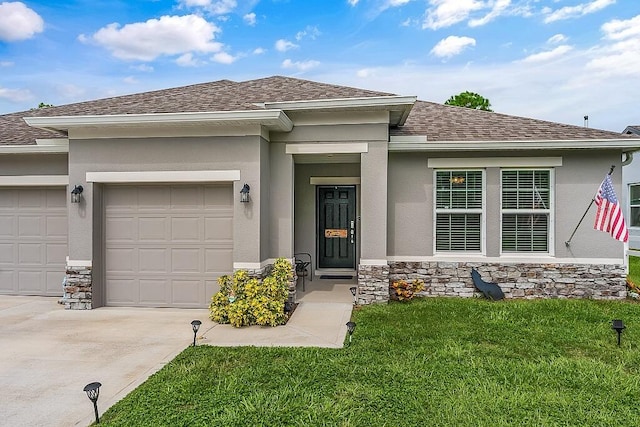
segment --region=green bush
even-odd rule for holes
[[[218,323],[225,324],[231,324],[236,327],[251,325],[276,326],[286,323],[286,317],[284,311],[284,306],[288,296],[289,283],[293,279],[292,264],[286,259],[280,258],[275,261],[272,273],[261,281],[250,277],[246,270],[238,270],[231,276],[221,276],[218,280],[220,291],[213,295],[210,307],[210,319]]]

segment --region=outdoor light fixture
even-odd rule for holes
[[[75,185],[72,191],[71,192],[71,203],[80,203],[81,197],[82,199],[83,186],[81,185]]]
[[[354,332],[356,325],[356,323],[352,321],[350,321],[346,323],[348,334],[349,332],[349,346],[351,345],[352,337],[353,332]]]
[[[623,323],[623,321],[619,319],[616,319],[612,321],[612,329],[616,331],[617,333],[617,343],[619,347],[621,343],[621,335],[623,331],[626,327]]]
[[[455,176],[450,178],[450,183],[455,184],[463,184],[465,181],[465,177],[461,176]]]
[[[354,305],[358,304],[357,303],[356,295],[357,291],[357,287],[353,286],[355,287],[350,287],[350,290],[353,296],[354,300]]]
[[[248,203],[249,201],[250,186],[249,185],[245,183],[240,192],[241,197],[240,200],[243,203]]]
[[[200,327],[202,322],[199,320],[194,320],[191,322],[193,333],[194,331],[193,346],[194,348],[196,345],[196,339],[197,333]]]
[[[86,385],[83,390],[85,391],[88,397],[94,405],[94,409],[96,421],[96,424],[99,424],[99,417],[98,413],[97,402],[99,395],[99,389],[101,386],[101,382],[93,382]]]

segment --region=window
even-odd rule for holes
[[[484,200],[483,170],[447,170],[437,170],[435,174],[436,185],[435,190],[435,216],[436,252],[482,252],[482,231]]]
[[[502,252],[507,253],[527,252],[550,253],[550,248],[552,200],[552,176],[550,170],[502,170],[501,178]]]
[[[629,196],[630,214],[630,218],[629,225],[632,227],[640,227],[640,184],[631,184],[629,187]]]

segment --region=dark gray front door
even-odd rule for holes
[[[325,187],[319,186],[318,191],[318,228],[317,232],[318,246],[318,268],[355,268],[355,243],[356,239],[355,230],[356,213],[355,186],[335,186]]]

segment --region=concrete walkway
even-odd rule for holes
[[[0,296],[0,426],[86,426],[94,420],[92,405],[83,390],[84,385],[94,381],[102,382],[98,404],[100,415],[125,396],[191,344],[193,337],[190,321],[198,318],[204,323],[198,335],[198,343],[221,346],[308,346],[342,348],[346,333],[346,322],[350,319],[352,298],[347,285],[314,283],[299,298],[300,303],[287,326],[234,328],[228,325],[218,325],[208,320],[208,310],[181,309],[103,308],[85,311],[64,310],[56,298],[11,296]]]

